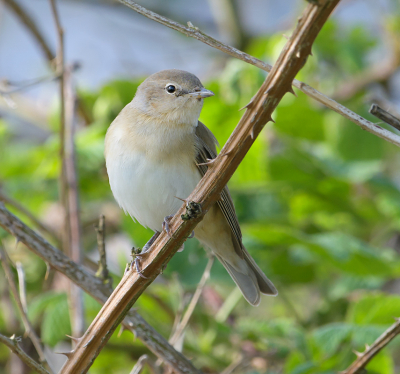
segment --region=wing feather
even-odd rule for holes
[[[204,124],[199,121],[196,130],[196,137],[197,142],[196,147],[198,152],[196,157],[196,161],[199,171],[203,176],[207,171],[207,165],[198,165],[205,163],[210,159],[214,159],[217,155],[216,145],[218,145],[218,142],[212,133]],[[221,194],[221,198],[217,203],[224,215],[233,233],[232,237],[236,253],[242,258],[244,257],[242,242],[242,234],[233,203],[228,187],[225,186]]]

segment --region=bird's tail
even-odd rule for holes
[[[218,254],[216,254],[217,257],[231,276],[241,291],[245,299],[253,306],[258,306],[260,302],[260,293],[276,296],[278,293],[275,287],[258,266],[244,247],[242,247],[244,258],[240,260],[240,267],[230,265],[231,264]]]

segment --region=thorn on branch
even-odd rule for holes
[[[78,343],[82,340],[82,336],[81,338],[77,338],[66,334],[67,338],[68,337],[75,342]]]
[[[212,167],[217,158],[212,159],[208,159],[207,157],[207,162],[198,164],[196,165],[199,166],[205,165],[210,167],[211,165]]]
[[[65,355],[68,359],[73,355],[74,351],[73,350],[69,352],[53,352],[57,354]]]
[[[292,86],[290,84],[290,87],[287,92],[293,94],[296,98],[297,96],[297,95],[294,90]]]
[[[343,371],[343,374],[360,374],[365,372],[365,367],[376,355],[400,333],[400,319],[397,319],[395,323],[389,328],[379,337],[375,341],[370,347],[367,343],[365,346],[366,350],[362,353],[354,351],[358,358],[351,364],[347,370]]]
[[[188,27],[197,31],[199,31],[199,28],[194,26],[189,20],[187,23]]]

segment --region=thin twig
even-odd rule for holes
[[[318,33],[337,4],[340,0],[321,0],[309,2],[290,39],[286,44],[271,72],[254,97],[240,121],[221,151],[215,162],[209,165],[207,172],[187,199],[191,205],[197,206],[198,215],[183,221],[181,215],[187,215],[185,202],[169,222],[172,235],[162,232],[154,241],[149,250],[142,255],[140,259],[142,270],[140,274],[132,268],[124,274],[123,278],[91,324],[59,373],[62,374],[75,372],[86,373],[122,319],[138,298],[157,276],[181,246],[204,215],[219,198],[221,192],[267,122],[271,120],[271,115],[285,94],[292,91],[291,84],[295,76],[304,65],[311,52],[311,47]]]
[[[112,289],[109,283],[105,284],[81,265],[77,264],[26,225],[10,212],[0,202],[0,226],[19,241],[25,244],[27,248],[43,259],[47,263],[71,280],[100,303],[104,304],[111,294]],[[122,323],[125,328],[133,333],[159,358],[171,366],[179,373],[183,374],[200,373],[189,360],[184,357],[181,353],[176,351],[167,341],[134,310],[130,310],[127,316]]]
[[[18,278],[19,291],[20,299],[24,313],[27,315],[28,311],[26,293],[25,279],[25,275],[23,267],[21,263],[20,262],[16,262],[16,266]]]
[[[69,206],[66,209],[68,222],[64,227],[69,229],[67,242],[69,245],[66,252],[75,263],[82,263],[81,223],[80,220],[78,181],[76,161],[75,134],[76,120],[75,113],[76,103],[74,91],[72,85],[72,74],[71,69],[66,69],[64,76],[64,85],[65,91],[63,99],[65,100],[65,131],[64,162],[65,169],[64,178],[65,204]],[[82,290],[77,286],[71,282],[70,285],[70,296],[71,322],[72,332],[74,336],[81,336],[85,330],[85,320],[83,298]]]
[[[366,346],[366,350],[362,353],[357,352],[357,359],[352,363],[348,369],[342,372],[342,374],[360,374],[367,364],[388,344],[400,333],[400,318],[397,318],[395,323],[389,328],[379,337],[376,340],[371,346]]]
[[[131,374],[140,374],[144,368],[146,364],[148,359],[148,355],[144,354],[138,360],[132,369],[130,373]]]
[[[46,233],[51,236],[51,238],[57,242],[59,241],[58,235],[49,227],[42,222],[27,209],[17,201],[16,200],[11,198],[7,195],[0,189],[0,201],[4,202],[6,204],[11,206],[16,209],[27,217],[42,231]]]
[[[143,354],[139,359],[131,371],[130,374],[140,374],[143,370],[147,363],[147,365],[149,369],[152,374],[160,374],[161,372],[160,370],[153,361],[147,354]]]
[[[107,264],[106,252],[105,243],[105,215],[100,215],[98,226],[95,227],[97,235],[97,240],[99,256],[100,257],[98,263],[99,267],[97,273],[96,271],[96,276],[103,280],[106,283],[112,280],[112,279],[109,275]]]
[[[8,256],[3,248],[2,244],[0,242],[0,259],[8,282],[10,289],[20,313],[26,333],[29,337],[33,344],[39,356],[41,362],[48,366],[46,359],[45,354],[43,349],[39,338],[36,334],[34,329],[29,320],[25,311],[18,292],[18,288],[15,282],[12,272]]]
[[[223,43],[213,38],[192,25],[186,26],[151,11],[137,4],[131,0],[117,0],[120,2],[148,18],[184,34],[185,35],[196,39],[208,45],[245,62],[255,66],[270,73],[272,66],[244,52]],[[369,121],[310,86],[303,82],[293,79],[292,84],[307,95],[326,106],[367,131],[387,141],[400,147],[400,136],[380,127]]]
[[[56,58],[57,64],[56,72],[62,72],[60,79],[60,157],[61,161],[60,184],[60,201],[65,211],[63,245],[64,250],[74,262],[81,263],[82,258],[81,249],[80,221],[79,210],[79,194],[78,194],[74,136],[75,130],[75,97],[72,86],[71,69],[65,69],[64,46],[64,34],[56,4],[56,0],[50,0],[52,13],[56,28],[58,45]],[[68,296],[71,319],[72,336],[81,336],[85,328],[84,312],[82,291],[75,285],[70,282]]]
[[[42,83],[49,82],[56,80],[60,77],[60,73],[54,73],[56,74],[52,74],[37,78],[24,83],[18,84],[10,84],[10,82],[1,82],[1,86],[6,87],[15,86],[12,88],[1,88],[0,91],[0,95],[9,95],[15,93],[19,91],[25,90],[34,86],[38,85]]]
[[[200,281],[192,298],[184,315],[182,319],[175,329],[175,331],[169,340],[170,344],[175,345],[181,338],[187,325],[192,314],[198,302],[207,281],[210,276],[210,272],[214,261],[214,255],[211,254],[209,258],[206,266]]]
[[[372,104],[370,109],[369,110],[370,113],[396,129],[400,131],[400,120],[388,112],[386,111],[376,104]]]
[[[8,338],[0,333],[0,342],[4,344],[15,354],[30,368],[40,374],[50,374],[50,372],[46,370],[43,366],[39,364],[23,351],[19,345],[20,338],[17,337],[16,338],[14,334],[11,338]]]

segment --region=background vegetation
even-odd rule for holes
[[[335,373],[346,368],[355,358],[353,351],[362,351],[400,316],[400,216],[399,153],[396,147],[364,131],[296,90],[297,97],[287,94],[273,116],[276,124],[269,123],[229,183],[248,250],[276,285],[280,293],[276,298],[263,297],[260,307],[254,309],[246,303],[221,265],[215,262],[209,279],[189,324],[183,344],[183,353],[206,373],[219,373],[233,363],[238,365],[223,373]],[[396,11],[383,20],[381,33],[374,33],[364,25],[353,24],[343,28],[334,18],[328,21],[313,47],[313,55],[298,77],[373,122],[378,121],[367,112],[372,101],[399,112],[398,71],[397,66],[384,77],[373,77],[371,65],[382,66],[400,50],[400,7],[394,0],[391,5]],[[129,242],[117,239],[129,238],[135,246],[143,246],[152,234],[120,212],[113,199],[108,183],[103,156],[104,135],[111,121],[132,98],[141,80],[112,80],[96,91],[79,90],[79,95],[90,119],[88,126],[81,126],[76,135],[77,155],[84,247],[87,255],[92,258],[96,243],[94,224],[101,213],[107,217],[107,253],[119,249],[129,252]],[[58,108],[55,104],[47,121],[50,135],[40,142],[16,136],[10,123],[0,119],[0,178],[2,191],[23,205],[58,234],[60,230],[58,196],[59,159]],[[26,273],[29,316],[46,346],[56,351],[69,342],[70,326],[65,281],[52,270],[45,280],[46,264],[1,230],[0,236],[13,262],[21,261]],[[152,284],[136,305],[141,315],[165,337],[169,336],[175,319],[194,291],[207,262],[206,254],[195,240],[188,240],[183,252],[176,255],[158,281]],[[238,110],[249,101],[265,78],[264,71],[229,58],[217,76],[202,83],[216,94],[206,101],[200,120],[210,128],[223,145],[242,115]],[[92,366],[91,373],[126,373],[147,349],[127,331],[119,337],[115,334]],[[0,332],[6,335],[23,335],[23,327],[16,312],[3,275],[0,270]],[[279,34],[250,38],[245,45],[245,51],[265,61],[274,61],[286,40]],[[400,340],[396,340],[367,366],[368,373],[393,374],[400,371]],[[119,252],[113,258],[114,284],[118,283],[128,258]],[[90,323],[101,306],[85,295],[86,322]],[[0,372],[6,373],[12,362],[8,349],[0,344]],[[36,225],[10,204],[9,208],[31,225]],[[389,43],[388,56],[383,53],[376,58],[383,43]],[[28,341],[24,339],[25,349],[32,350]]]

